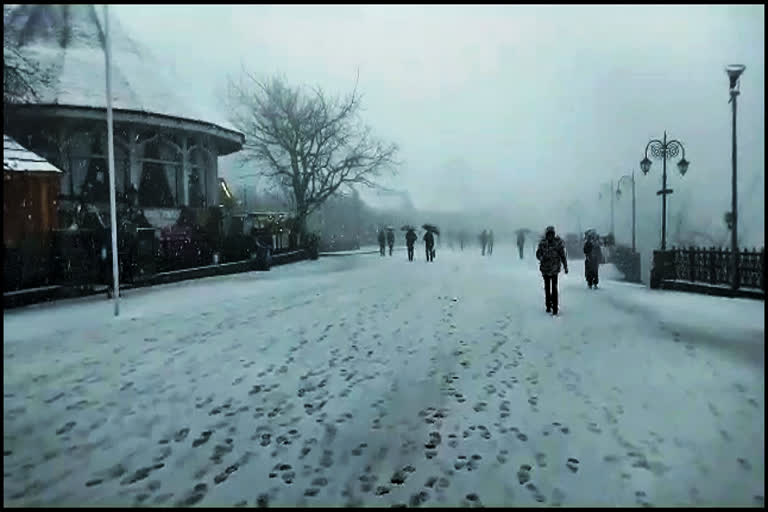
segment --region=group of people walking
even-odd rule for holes
[[[544,236],[539,242],[535,253],[544,282],[546,312],[557,316],[559,309],[558,278],[561,268],[568,275],[568,264],[565,245],[562,239],[556,234],[554,226],[547,226]],[[600,246],[600,238],[595,230],[590,230],[585,233],[585,242],[583,248],[585,259],[585,278],[590,289],[597,288],[599,281],[599,266],[604,260]],[[380,229],[378,235],[381,256],[386,256],[386,248],[389,247],[389,255],[392,256],[395,239],[394,229]],[[433,229],[427,229],[423,237],[425,245],[426,262],[433,262],[435,257],[435,241]],[[479,237],[482,249],[482,255],[492,255],[494,242],[493,230],[483,230]],[[418,239],[415,228],[403,227],[406,232],[405,238],[409,262],[414,260],[415,244]],[[521,259],[523,259],[525,242],[525,232],[519,231],[517,237],[517,245]]]
[[[554,226],[548,226],[545,231],[545,235],[539,243],[536,252],[536,257],[540,263],[540,269],[544,282],[546,312],[557,316],[559,308],[558,285],[558,276],[562,267],[565,273],[568,274],[568,266],[565,247],[562,239],[556,235]],[[589,289],[596,289],[599,281],[599,266],[604,260],[600,246],[600,240],[596,231],[590,230],[585,233],[585,242],[583,248],[585,259],[585,276]],[[518,246],[521,247],[520,239],[518,235]],[[522,259],[522,248],[520,253]]]
[[[380,229],[378,235],[378,239],[380,250],[380,256],[386,256],[386,245],[389,249],[389,255],[392,256],[395,239],[394,229]],[[435,240],[433,231],[428,229],[422,238],[425,243],[425,253],[427,262],[433,262],[435,257]],[[414,227],[406,230],[405,236],[408,258],[409,262],[414,260],[415,244],[418,238]]]
[[[494,237],[493,230],[488,231],[484,229],[479,237],[482,249],[482,255],[492,255],[494,242]]]
[[[380,255],[385,257],[386,253],[386,247],[388,244],[389,250],[389,255],[392,256],[395,238],[394,237],[394,230],[388,230],[380,229],[378,235],[378,239],[380,250]]]

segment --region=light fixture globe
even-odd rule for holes
[[[685,175],[688,169],[689,163],[691,163],[684,159],[686,158],[682,158],[678,163],[678,169],[682,177]]]
[[[620,197],[622,193],[621,190],[617,188],[616,192],[615,193],[617,198],[621,198]]]
[[[730,88],[735,89],[739,78],[745,69],[745,66],[740,64],[733,64],[726,66],[726,73],[728,74],[730,81]]]
[[[640,163],[641,170],[646,176],[650,169],[652,163],[650,159],[647,158],[647,155]]]

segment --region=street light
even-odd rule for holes
[[[601,185],[604,187],[608,186],[608,191],[610,198],[610,234],[614,234],[614,201],[613,203],[614,196],[613,181],[611,180],[610,184],[605,184]],[[602,191],[599,195],[599,198],[602,199]]]
[[[634,170],[631,175],[625,175],[620,178],[617,184],[616,195],[617,199],[620,199],[621,193],[621,184],[624,179],[629,179],[631,183],[632,189],[632,249],[633,253],[636,252],[636,204],[635,183]]]
[[[240,175],[235,178],[236,180],[241,182],[242,184],[243,197],[242,201],[243,211],[247,214],[248,207],[247,198],[247,188],[244,182],[246,178],[258,177],[262,175],[259,173],[252,173],[250,174]]]
[[[577,222],[577,228],[579,233],[583,232],[582,231],[581,217],[582,205],[580,201],[576,200],[570,202],[565,212],[572,214],[576,218]]]
[[[725,70],[729,77],[730,85],[730,103],[732,103],[732,194],[731,227],[732,276],[732,288],[737,289],[739,280],[738,277],[738,247],[737,228],[738,224],[737,211],[737,153],[736,130],[737,98],[739,94],[739,78],[745,69],[745,65],[728,65]]]
[[[666,160],[676,157],[682,151],[682,157],[677,165],[681,176],[685,175],[688,169],[689,163],[685,158],[685,152],[682,143],[676,140],[667,141],[667,135],[665,130],[663,140],[653,139],[646,146],[644,159],[640,163],[641,170],[646,176],[650,169],[652,163],[648,156],[648,151],[650,147],[652,158],[663,161],[662,190],[657,191],[657,195],[662,195],[662,232],[661,251],[666,250],[666,195],[673,193],[673,189],[667,189],[667,181]]]

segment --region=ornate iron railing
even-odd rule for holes
[[[731,251],[718,248],[698,248],[694,247],[684,248],[673,247],[668,253],[667,261],[661,278],[667,280],[676,280],[715,285],[731,285],[733,281],[731,262]],[[765,255],[764,248],[753,250],[744,249],[738,253],[738,288],[765,289]]]

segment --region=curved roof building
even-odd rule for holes
[[[12,136],[62,169],[61,192],[62,205],[81,200],[98,204],[108,202],[104,29],[102,14],[92,5],[18,5],[5,14],[6,41],[18,47],[22,55],[39,64],[45,80],[36,87],[36,98],[13,108],[6,129]],[[110,15],[110,32],[112,55],[112,101],[115,136],[115,158],[118,199],[136,202],[146,209],[167,210],[165,220],[175,219],[179,206],[205,207],[217,205],[219,188],[217,157],[241,150],[245,137],[226,123],[196,109],[174,91],[182,89],[184,84],[173,83],[149,51],[127,35],[115,17]]]

